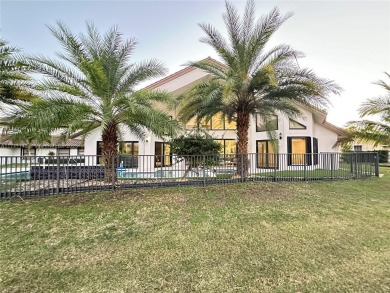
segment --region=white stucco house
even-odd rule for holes
[[[252,163],[252,167],[261,169],[276,168],[282,169],[284,165],[303,165],[303,160],[312,167],[322,163],[318,161],[318,153],[339,152],[339,147],[335,145],[339,139],[348,135],[346,131],[326,121],[327,112],[316,108],[303,105],[297,105],[303,114],[294,121],[283,115],[277,115],[273,122],[275,130],[279,137],[279,154],[293,154],[281,162],[276,162],[273,155],[274,151],[264,127],[263,122],[260,117],[250,117],[249,152],[254,154],[258,152],[256,163]],[[133,158],[122,161],[122,167],[140,172],[149,171],[163,167],[169,168],[173,162],[169,154],[169,145],[149,132],[143,141],[123,127],[121,142],[119,146],[120,153],[126,156],[132,156]],[[206,72],[193,67],[187,67],[145,87],[148,89],[164,90],[178,95],[208,76]],[[228,157],[236,153],[236,131],[235,123],[229,123],[218,117],[214,118],[200,126],[208,131],[222,146],[222,153]],[[96,129],[85,137],[85,155],[97,156],[101,155],[100,146],[101,140],[101,129]],[[191,121],[186,125],[186,129],[194,129],[195,123]],[[314,154],[307,159],[302,158],[304,153]],[[173,110],[169,113],[175,119],[177,113]],[[94,163],[98,163],[98,158]]]

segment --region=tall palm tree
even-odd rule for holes
[[[374,143],[375,147],[379,144],[388,145],[390,144],[390,74],[384,72],[389,80],[388,84],[382,80],[377,81],[374,84],[378,85],[386,91],[385,95],[369,99],[360,106],[359,113],[361,118],[372,116],[378,116],[379,121],[364,119],[360,121],[352,121],[347,124],[351,134],[348,142],[355,139],[362,141]]]
[[[206,35],[200,41],[209,45],[214,49],[222,61],[221,65],[208,59],[198,62],[192,62],[188,64],[209,72],[211,77],[192,88],[181,97],[182,103],[179,109],[179,116],[182,120],[187,121],[195,117],[199,123],[204,118],[209,119],[218,112],[222,112],[228,119],[237,121],[238,150],[239,154],[238,174],[246,175],[248,167],[248,159],[246,155],[248,151],[248,133],[250,116],[257,113],[267,121],[277,111],[290,116],[299,115],[299,110],[293,102],[297,102],[322,107],[328,104],[328,93],[338,94],[340,88],[331,81],[317,77],[310,69],[299,68],[296,59],[304,56],[301,52],[296,51],[287,45],[279,45],[268,50],[265,48],[270,38],[277,30],[291,15],[281,16],[278,8],[274,8],[268,15],[262,17],[259,21],[255,22],[255,2],[251,0],[246,3],[244,14],[240,17],[236,8],[226,1],[226,12],[223,16],[228,35],[228,40],[211,25],[203,23],[199,25]]]
[[[27,69],[26,65],[21,62],[16,56],[20,51],[15,47],[7,45],[9,44],[4,40],[0,38],[0,103],[9,104],[14,105],[21,101],[30,101],[34,96],[30,93],[25,90],[28,85],[29,77],[26,73]]]
[[[53,131],[61,130],[64,137],[69,138],[83,136],[97,128],[102,128],[102,154],[104,158],[106,174],[106,180],[112,181],[112,173],[116,177],[113,168],[116,168],[116,157],[118,152],[119,126],[122,125],[141,138],[145,136],[148,129],[160,137],[173,134],[177,126],[176,122],[162,110],[156,109],[156,104],[166,102],[170,99],[167,93],[159,91],[137,90],[135,89],[141,82],[164,75],[166,70],[158,61],[153,59],[136,64],[128,62],[134,50],[136,43],[135,39],[123,40],[121,34],[116,27],[111,28],[102,36],[93,24],[87,23],[87,34],[74,35],[63,23],[58,22],[56,26],[49,26],[50,31],[63,47],[64,52],[58,54],[59,60],[38,56],[27,57],[25,61],[36,72],[43,74],[43,78],[37,83],[35,89],[39,91],[41,99],[22,107],[12,115],[9,127],[10,131],[36,131],[42,140],[47,139]]]

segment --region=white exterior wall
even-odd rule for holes
[[[338,146],[334,146],[337,141],[338,137],[336,133],[326,128],[320,124],[315,123],[314,128],[314,135],[318,140],[318,148],[319,153],[324,152],[339,152],[340,150]]]
[[[0,147],[0,156],[20,156],[21,154],[21,148],[14,148]]]
[[[44,157],[49,156],[49,153],[54,153],[55,156],[57,153],[57,152],[56,148],[37,148],[36,151],[36,156],[40,156]]]
[[[19,163],[21,160],[21,149],[19,148],[14,148],[0,147],[0,165],[4,165],[12,163]],[[15,156],[19,158],[5,158],[10,156]]]

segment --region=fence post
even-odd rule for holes
[[[207,185],[206,184],[205,179],[206,181],[205,177],[206,163],[206,157],[207,156],[203,155],[203,161],[202,159],[203,163],[203,186]]]
[[[335,154],[331,153],[330,156],[330,161],[331,175],[331,179],[333,179],[333,174],[334,164],[334,160],[333,155]]]
[[[115,157],[116,156],[112,155],[112,175],[111,173],[112,177],[112,190],[116,189],[115,188],[115,176],[116,168],[115,163],[116,159],[115,161]]]
[[[305,154],[304,157],[304,181],[308,180],[307,179],[307,170],[308,158],[308,154]]]
[[[355,159],[354,165],[355,171],[355,175],[357,179],[358,177],[358,170],[357,165],[358,167],[357,163],[358,157],[356,152],[354,155]]]
[[[57,171],[56,169],[57,175],[57,184],[56,193],[59,194],[60,184],[60,159],[58,153],[57,155]],[[48,170],[50,169],[48,166]]]
[[[274,169],[274,180],[276,183],[277,179],[276,181],[277,173],[277,169],[279,161],[279,157],[278,159],[279,154],[274,154],[274,166],[275,164]]]
[[[378,177],[379,177],[379,155],[377,151],[374,155],[375,163],[375,176]]]
[[[164,159],[162,155],[161,157],[160,172],[160,187],[164,186],[163,185],[163,161]]]
[[[244,156],[242,152],[240,155],[241,157],[241,161],[240,159],[241,163],[241,182],[245,181],[243,179],[244,169],[243,171],[244,163]]]

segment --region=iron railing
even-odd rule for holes
[[[128,156],[120,155],[114,160],[106,160],[114,166],[105,166],[98,163],[106,161],[98,156],[54,156],[0,157],[0,198],[10,198],[15,196],[28,197],[67,193],[150,187],[185,186],[199,186],[211,184],[224,184],[248,181],[300,181],[357,179],[375,176],[379,176],[379,169],[378,154],[374,152],[350,153],[287,154],[266,154],[189,156],[179,157],[172,155],[158,156],[148,155]]]

